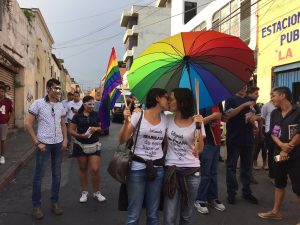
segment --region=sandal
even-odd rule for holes
[[[280,214],[276,214],[271,211],[267,211],[269,212],[264,212],[258,213],[258,216],[261,218],[266,219],[281,220],[282,220],[282,216]]]

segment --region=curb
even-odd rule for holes
[[[20,159],[20,160],[9,168],[7,170],[4,174],[3,177],[4,178],[0,180],[0,192],[2,192],[5,188],[16,176],[25,165],[26,165],[33,155],[35,150],[34,146],[32,146]]]

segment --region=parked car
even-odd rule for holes
[[[115,104],[113,108],[111,113],[112,117],[112,122],[122,122],[124,119],[123,112],[125,108],[125,105],[124,98],[121,94],[118,99],[117,99]],[[130,97],[128,96],[130,95],[126,96],[126,97]]]
[[[96,112],[100,111],[99,110],[100,104],[102,102],[98,101],[95,101],[94,110]],[[108,128],[104,130],[101,130],[101,131],[100,135],[104,136],[109,134],[109,128]]]

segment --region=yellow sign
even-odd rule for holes
[[[271,89],[272,69],[278,66],[300,61],[300,1],[298,0],[261,0],[258,5],[258,38],[257,43],[258,47],[257,64],[257,76],[258,86],[261,87],[259,102],[267,102],[270,98],[269,94]]]

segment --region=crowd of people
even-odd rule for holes
[[[193,94],[188,88],[176,88],[169,93],[159,88],[152,88],[147,95],[144,110],[138,109],[134,110],[130,104],[124,111],[124,121],[119,134],[119,144],[125,143],[133,134],[136,138],[132,150],[134,154],[126,185],[128,197],[128,211],[126,224],[135,225],[139,224],[142,208],[146,208],[147,225],[159,224],[159,209],[163,209],[163,220],[165,225],[175,225],[179,219],[179,225],[190,225],[194,207],[200,214],[209,214],[209,207],[225,212],[227,206],[219,199],[218,182],[218,166],[221,142],[221,121],[226,122],[226,147],[227,151],[226,168],[227,203],[235,205],[238,190],[237,167],[240,166],[240,180],[242,184],[242,198],[253,204],[258,204],[258,199],[253,195],[250,184],[254,179],[252,169],[258,168],[257,157],[262,150],[263,168],[269,171],[269,177],[275,187],[275,197],[273,210],[257,214],[262,219],[282,219],[281,209],[288,177],[291,181],[292,189],[300,202],[300,180],[298,174],[300,170],[300,109],[292,103],[291,91],[285,87],[279,87],[272,90],[271,100],[260,108],[256,102],[259,95],[259,88],[244,86],[235,96],[225,101],[225,105],[219,104],[196,112]],[[94,98],[86,95],[81,102],[79,93],[68,93],[67,99],[61,102],[60,96],[61,90],[59,80],[51,79],[46,83],[47,94],[44,98],[35,100],[28,110],[26,127],[36,147],[36,166],[33,177],[32,196],[32,214],[35,219],[43,219],[41,204],[41,185],[47,160],[51,157],[52,180],[51,193],[52,212],[57,216],[64,213],[59,203],[59,194],[61,174],[62,150],[70,148],[70,156],[77,158],[81,188],[80,203],[88,202],[88,173],[92,177],[93,197],[100,202],[107,200],[100,191],[100,179],[99,175],[101,154],[100,133],[101,129],[98,115],[94,110]],[[0,84],[0,94],[1,112],[8,112],[8,116],[1,118],[1,153],[0,164],[3,154],[3,143],[6,134],[5,130],[12,111],[11,101],[5,97],[6,87]],[[33,129],[37,121],[37,132]],[[205,124],[201,131],[200,123]],[[164,114],[169,110],[172,114]]]

